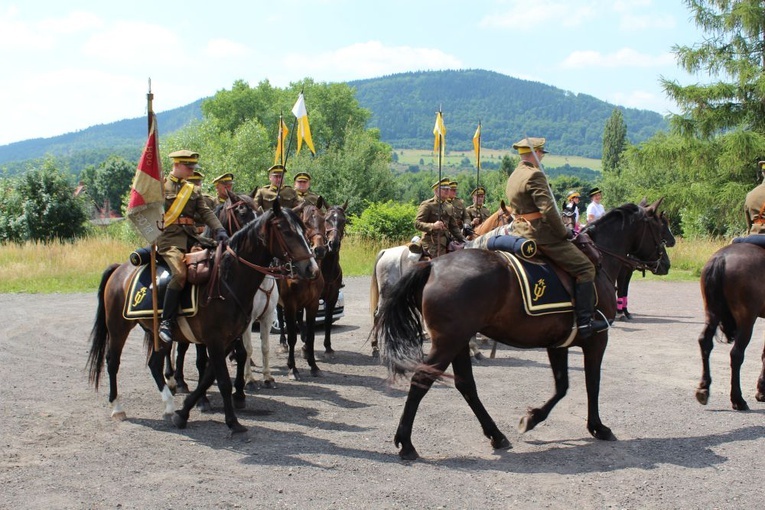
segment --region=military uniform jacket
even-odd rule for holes
[[[745,204],[745,214],[748,228],[750,234],[761,234],[765,233],[765,218],[760,212],[765,202],[765,182],[752,190],[746,195]]]
[[[271,185],[267,185],[257,189],[253,197],[256,206],[260,206],[265,211],[271,209],[277,194],[278,187]],[[293,188],[289,186],[283,186],[279,192],[279,201],[282,206],[291,208],[296,207],[299,203],[297,198],[297,194]]]
[[[202,193],[202,197],[208,208],[214,212],[216,208],[219,204],[219,200],[215,197],[204,193]],[[202,233],[206,225],[198,211],[194,216],[194,221],[195,219],[197,233]]]
[[[436,256],[437,252],[441,254],[445,254],[448,243],[452,238],[462,242],[464,238],[461,233],[461,225],[457,225],[453,215],[452,205],[445,201],[440,201],[433,197],[428,200],[423,201],[420,205],[415,220],[415,228],[422,232],[422,243],[426,250],[428,250],[432,256]],[[439,201],[441,208],[441,220],[448,230],[440,231],[434,231],[433,226],[439,219]],[[440,250],[436,248],[440,246]]]
[[[512,231],[516,235],[531,239],[542,245],[562,242],[566,240],[567,231],[557,210],[554,199],[551,194],[546,176],[542,171],[529,162],[521,161],[508,179],[506,187],[506,193],[511,211],[516,217],[512,225]],[[542,217],[528,221],[517,217],[518,214],[528,214],[537,212],[541,213]]]
[[[472,224],[472,220],[479,218],[479,225],[485,221],[491,214],[488,208],[482,205],[481,206],[473,205],[466,207],[466,214],[468,218],[468,222]]]
[[[461,199],[455,197],[451,202],[453,210],[453,215],[456,221],[460,228],[467,223],[469,223],[469,219],[466,213],[466,207],[464,203]]]
[[[166,225],[163,231],[157,239],[157,246],[160,253],[172,247],[176,247],[184,252],[188,251],[190,245],[196,238],[197,234],[195,225],[181,225],[175,222],[170,225]],[[208,206],[199,186],[195,186],[190,198],[186,203],[179,218],[185,218],[198,219],[215,231],[223,228],[219,220]],[[175,200],[179,191],[186,182],[169,175],[165,180],[164,186],[165,210],[169,209]]]
[[[298,191],[295,191],[296,196],[298,205],[303,202],[307,202],[307,203],[318,207],[318,201],[321,196],[309,190],[308,192],[302,193]]]

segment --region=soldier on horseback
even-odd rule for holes
[[[434,196],[420,204],[415,220],[415,228],[421,232],[421,240],[422,248],[433,258],[447,253],[450,237],[460,242],[465,242],[461,232],[462,225],[458,225],[453,215],[452,206],[446,199],[451,189],[451,179],[444,178],[430,186],[434,191]]]
[[[283,181],[285,170],[284,166],[280,164],[276,164],[269,168],[268,173],[270,184],[257,188],[252,194],[256,206],[261,207],[263,211],[271,209],[274,201],[278,195],[280,205],[291,208],[299,205],[296,192],[292,187],[283,185]]]
[[[765,233],[765,161],[759,161],[758,165],[762,172],[763,182],[748,193],[745,200],[745,213],[747,224],[748,234],[760,234]]]
[[[568,232],[559,214],[546,176],[540,168],[540,161],[547,152],[544,147],[545,138],[526,138],[513,145],[522,160],[507,180],[506,193],[514,218],[512,229],[513,234],[535,241],[539,250],[575,278],[575,309],[579,337],[588,338],[595,332],[607,329],[609,324],[604,320],[593,320],[595,305],[595,289],[593,284],[595,277],[595,266],[583,253],[567,240]]]
[[[481,224],[491,215],[491,211],[486,207],[484,206],[485,194],[485,187],[480,186],[471,191],[471,197],[473,202],[472,205],[467,207],[466,211],[471,227],[475,228]]]

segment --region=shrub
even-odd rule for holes
[[[372,203],[358,216],[350,216],[349,232],[369,240],[385,240],[396,241],[410,238],[415,234],[414,221],[418,208],[412,204],[405,204],[390,201],[383,203]]]

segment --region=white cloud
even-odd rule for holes
[[[133,67],[160,62],[174,68],[186,68],[192,63],[192,59],[184,52],[181,42],[173,31],[161,26],[142,22],[119,22],[94,35],[82,47],[84,55],[100,58],[122,66]]]
[[[620,29],[626,31],[637,31],[653,29],[660,29],[662,30],[675,28],[676,24],[674,17],[670,15],[636,15],[628,14],[622,16],[619,23]]]
[[[539,0],[533,3],[525,0],[514,0],[509,8],[503,12],[490,14],[484,17],[478,24],[483,28],[508,28],[522,30],[529,30],[542,25],[548,25],[552,22],[560,23],[564,26],[577,26],[599,15],[599,9],[593,2],[581,3],[574,5],[570,2],[561,2],[553,0]]]
[[[213,39],[208,42],[204,52],[206,56],[214,58],[235,58],[247,56],[249,53],[249,49],[245,45],[226,39]]]
[[[65,18],[44,19],[37,23],[37,27],[41,33],[64,34],[73,34],[102,27],[104,23],[97,15],[89,12],[79,11],[69,13]]]
[[[664,115],[677,110],[676,105],[664,95],[659,95],[641,90],[635,90],[628,92],[615,92],[609,96],[608,101],[615,104],[630,108],[645,109],[654,111]]]
[[[587,50],[575,51],[569,54],[562,63],[561,67],[568,69],[611,68],[633,68],[638,67],[643,68],[662,67],[675,64],[675,57],[670,53],[664,53],[654,56],[641,53],[631,48],[623,48],[609,54],[604,54],[598,51]]]
[[[303,53],[287,55],[284,60],[285,68],[299,74],[311,76],[322,80],[337,81],[376,77],[393,73],[431,69],[452,69],[464,66],[459,59],[440,50],[429,48],[416,48],[408,46],[386,46],[377,40],[368,42],[355,44],[330,52],[314,55]]]

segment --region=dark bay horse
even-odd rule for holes
[[[384,305],[372,332],[381,345],[381,355],[392,374],[414,371],[407,399],[394,439],[402,459],[416,459],[418,455],[411,439],[413,423],[419,404],[433,383],[451,363],[456,387],[473,411],[494,448],[510,448],[509,440],[497,427],[478,397],[470,359],[469,339],[478,332],[507,345],[522,348],[546,347],[555,380],[555,393],[542,407],[530,409],[520,422],[519,431],[526,432],[545,420],[553,408],[565,395],[568,389],[568,347],[579,347],[583,350],[588,401],[587,429],[595,438],[615,441],[615,435],[600,420],[598,402],[601,365],[608,339],[608,331],[602,331],[585,340],[577,338],[573,312],[534,316],[526,315],[517,276],[502,255],[492,251],[472,249],[451,253],[428,262],[421,262],[403,276]],[[596,281],[599,301],[598,308],[609,320],[613,320],[616,306],[613,282],[627,253],[644,261],[658,261],[663,247],[661,236],[662,226],[657,213],[661,200],[646,208],[630,203],[606,213],[588,232],[603,257]],[[431,337],[431,350],[423,362],[419,310]]]
[[[501,200],[499,209],[485,220],[481,224],[474,228],[474,232],[476,236],[484,235],[496,228],[510,223],[513,219],[511,213],[506,207],[505,202]]]
[[[306,242],[302,223],[292,211],[280,207],[277,200],[272,209],[244,227],[231,238],[220,263],[219,286],[215,291],[224,299],[213,299],[205,306],[201,306],[195,316],[179,318],[173,332],[173,338],[203,343],[207,348],[211,370],[205,370],[197,388],[185,398],[182,408],[173,414],[175,409],[172,394],[163,377],[162,367],[167,345],[155,352],[148,346],[150,352],[148,365],[165,404],[165,416],[172,416],[173,423],[180,429],[186,426],[191,409],[216,379],[222,397],[226,423],[233,433],[247,431],[237,420],[232,401],[232,388],[225,357],[232,350],[234,342],[241,334],[250,321],[253,299],[274,256],[306,280],[320,277],[320,270]],[[124,418],[125,414],[120,403],[117,387],[117,377],[122,349],[128,334],[137,323],[150,334],[145,336],[152,340],[152,320],[127,321],[123,316],[128,284],[136,268],[126,263],[121,265],[113,264],[103,274],[98,293],[98,306],[95,323],[91,335],[91,346],[88,361],[89,380],[98,389],[105,358],[110,382],[109,402],[113,405],[112,417]],[[208,286],[215,283],[211,281],[200,289],[200,295],[205,295]]]
[[[349,205],[347,201],[342,205],[330,206],[327,210],[325,217],[325,228],[327,240],[327,249],[324,257],[320,262],[321,271],[324,281],[324,287],[321,294],[321,298],[324,302],[324,329],[325,333],[324,340],[325,356],[331,357],[335,354],[331,344],[332,317],[334,309],[337,303],[342,282],[343,274],[340,262],[340,251],[345,232],[346,220],[345,211]]]
[[[315,322],[319,306],[319,300],[324,288],[324,279],[320,270],[317,278],[309,280],[304,278],[292,279],[282,279],[278,280],[279,296],[279,304],[283,307],[284,321],[287,331],[288,355],[288,377],[293,380],[299,380],[300,376],[296,366],[295,357],[295,347],[297,340],[298,329],[302,330],[302,336],[304,340],[304,356],[308,362],[313,376],[320,376],[320,370],[316,363],[314,350]],[[304,202],[293,210],[299,214],[305,227],[305,235],[309,245],[319,263],[327,255],[325,217],[319,207]],[[302,326],[298,325],[301,308],[305,312],[305,317]]]
[[[698,339],[701,354],[703,371],[696,393],[697,401],[705,406],[708,402],[710,386],[712,381],[709,362],[713,344],[713,338],[719,326],[728,343],[734,343],[730,353],[731,379],[730,397],[733,409],[744,411],[750,409],[741,392],[740,372],[744,359],[746,349],[750,341],[754,325],[758,317],[765,317],[765,287],[759,279],[765,272],[765,248],[749,243],[742,242],[725,246],[713,254],[702,270],[700,282],[706,317],[704,329]],[[765,402],[765,353],[762,354],[763,368],[757,381],[755,399],[760,402]]]

